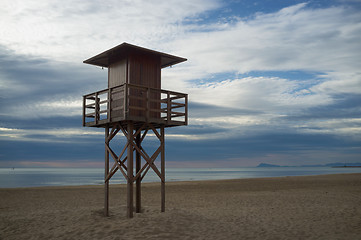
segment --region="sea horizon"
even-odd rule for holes
[[[320,175],[329,174],[352,173],[361,173],[361,168],[344,168],[322,167],[279,167],[275,168],[269,167],[244,167],[242,168],[166,168],[166,182],[189,181],[214,180],[240,179],[253,178],[279,177],[294,176]],[[31,187],[54,186],[102,185],[104,182],[104,168],[51,168],[39,167],[37,168],[0,168],[0,188],[14,188]],[[117,172],[110,181],[110,184],[123,184],[126,182],[122,174]],[[149,171],[142,182],[159,182],[160,180],[154,172]]]

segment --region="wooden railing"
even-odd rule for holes
[[[128,120],[140,122],[152,122],[167,125],[188,125],[188,95],[186,94],[160,89],[152,88],[131,84],[124,84],[119,86],[102,90],[97,92],[91,93],[83,96],[83,126],[101,126],[105,124]]]

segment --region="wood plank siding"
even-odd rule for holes
[[[170,126],[187,125],[187,95],[185,94],[168,91],[161,89],[161,69],[187,60],[187,59],[155,51],[126,43],[124,43],[84,61],[86,63],[108,68],[108,88],[94,93],[83,96],[83,126],[105,127],[105,124],[121,121],[151,122]]]
[[[159,89],[161,89],[161,74],[160,57],[143,54],[134,54],[129,57],[129,72],[128,83],[141,86]],[[146,108],[146,104],[150,104],[150,108],[156,109],[160,109],[160,103],[152,100],[160,100],[160,94],[155,92],[148,92],[150,95],[146,96],[146,92],[141,89],[131,89],[129,94],[130,98],[130,105],[139,107],[140,108]],[[146,112],[139,109],[131,109],[130,115],[137,116],[145,117]],[[149,117],[156,118],[160,118],[160,112],[151,112]]]

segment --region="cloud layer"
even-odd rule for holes
[[[251,166],[263,161],[289,165],[303,163],[326,163],[340,158],[350,162],[359,160],[361,137],[361,55],[360,51],[361,23],[360,7],[358,3],[334,2],[318,6],[312,2],[274,6],[268,11],[254,7],[253,2],[235,3],[216,1],[115,1],[42,1],[30,2],[4,1],[0,13],[0,113],[0,133],[1,149],[0,159],[4,166],[13,160],[23,160],[27,157],[36,161],[44,143],[49,150],[42,161],[94,158],[96,149],[70,150],[76,152],[73,157],[62,152],[71,144],[84,148],[86,144],[102,142],[102,130],[81,129],[81,95],[106,88],[107,71],[97,67],[82,64],[83,60],[122,42],[128,42],[188,58],[188,62],[162,70],[162,88],[189,93],[190,105],[189,126],[167,130],[168,143],[167,148],[170,165],[209,166]],[[30,154],[21,153],[12,155],[16,148],[10,142],[16,142],[26,149],[31,148]],[[251,7],[255,11],[244,13],[245,6]],[[57,155],[51,154],[52,148]]]

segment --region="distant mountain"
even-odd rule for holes
[[[257,167],[340,167],[349,166],[347,167],[356,166],[361,166],[361,163],[343,163],[337,162],[339,163],[330,163],[322,165],[308,165],[290,166],[284,166],[273,164],[264,163],[260,163]]]
[[[280,165],[270,164],[264,163],[259,164],[257,167],[282,167]]]

